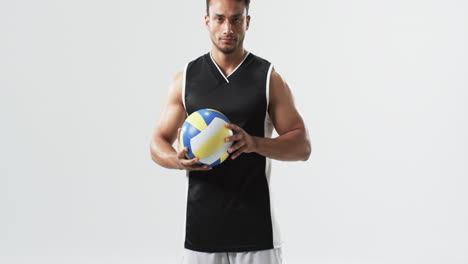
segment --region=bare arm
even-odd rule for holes
[[[279,136],[275,138],[254,137],[255,141],[255,152],[267,157],[274,159],[286,161],[307,160],[311,152],[311,144],[309,138],[307,129],[302,118],[295,107],[292,92],[287,84],[277,72],[273,71],[271,75],[270,84],[270,94],[269,113],[275,128]]]
[[[204,170],[207,166],[194,165],[199,159],[187,159],[185,155],[187,148],[176,151],[172,145],[178,137],[181,127],[186,117],[186,112],[182,100],[182,84],[183,72],[179,72],[174,78],[171,83],[166,101],[161,115],[152,137],[150,144],[151,157],[154,162],[166,168],[176,169],[197,170]]]

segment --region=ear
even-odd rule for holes
[[[205,24],[206,28],[209,28],[210,18],[208,15],[205,15],[204,20],[205,18]]]
[[[250,15],[247,15],[246,20],[246,30],[248,30],[249,29],[250,21],[251,18]]]

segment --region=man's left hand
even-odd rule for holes
[[[230,123],[225,123],[225,127],[232,129],[234,131],[234,135],[225,138],[225,142],[236,141],[236,144],[232,145],[227,151],[232,154],[230,159],[234,159],[242,153],[248,153],[255,152],[257,141],[256,143],[255,137],[250,135],[244,130],[240,127],[234,124]]]

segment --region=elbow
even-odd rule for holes
[[[150,157],[151,155],[151,160],[156,163],[159,164],[156,156],[151,152]]]
[[[154,143],[155,142],[151,141],[149,146],[150,152],[150,156],[152,161],[158,164],[159,164],[158,159],[157,151],[155,151]]]
[[[309,158],[311,154],[312,148],[311,143],[307,129],[304,129],[305,134],[304,143],[305,148],[304,152],[303,161],[307,161]]]
[[[306,146],[304,152],[303,156],[302,161],[307,161],[309,158],[311,154],[311,146],[310,142],[307,141],[305,145]]]
[[[152,146],[150,144],[150,156],[152,161],[155,162],[156,162],[156,158],[155,153],[153,150]]]

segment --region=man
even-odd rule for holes
[[[250,23],[250,18],[248,14],[249,0],[207,0],[207,13],[205,17],[205,23],[212,41],[211,51],[188,63],[183,70],[176,75],[171,84],[165,105],[151,141],[151,153],[153,161],[166,168],[187,170],[188,187],[184,258],[184,263],[222,264],[227,263],[281,263],[281,241],[270,198],[269,180],[270,176],[270,159],[286,161],[306,161],[311,153],[311,146],[303,120],[295,107],[291,91],[286,83],[274,69],[271,63],[247,51],[243,46],[244,37]],[[234,141],[229,151],[231,157],[213,168],[197,164],[198,158],[186,159],[187,148],[176,151],[171,145],[179,138],[181,125],[189,114],[203,108],[213,108],[225,114],[232,123],[225,125],[234,131],[233,136],[225,138],[225,142]],[[270,137],[274,126],[279,136],[275,138]]]

